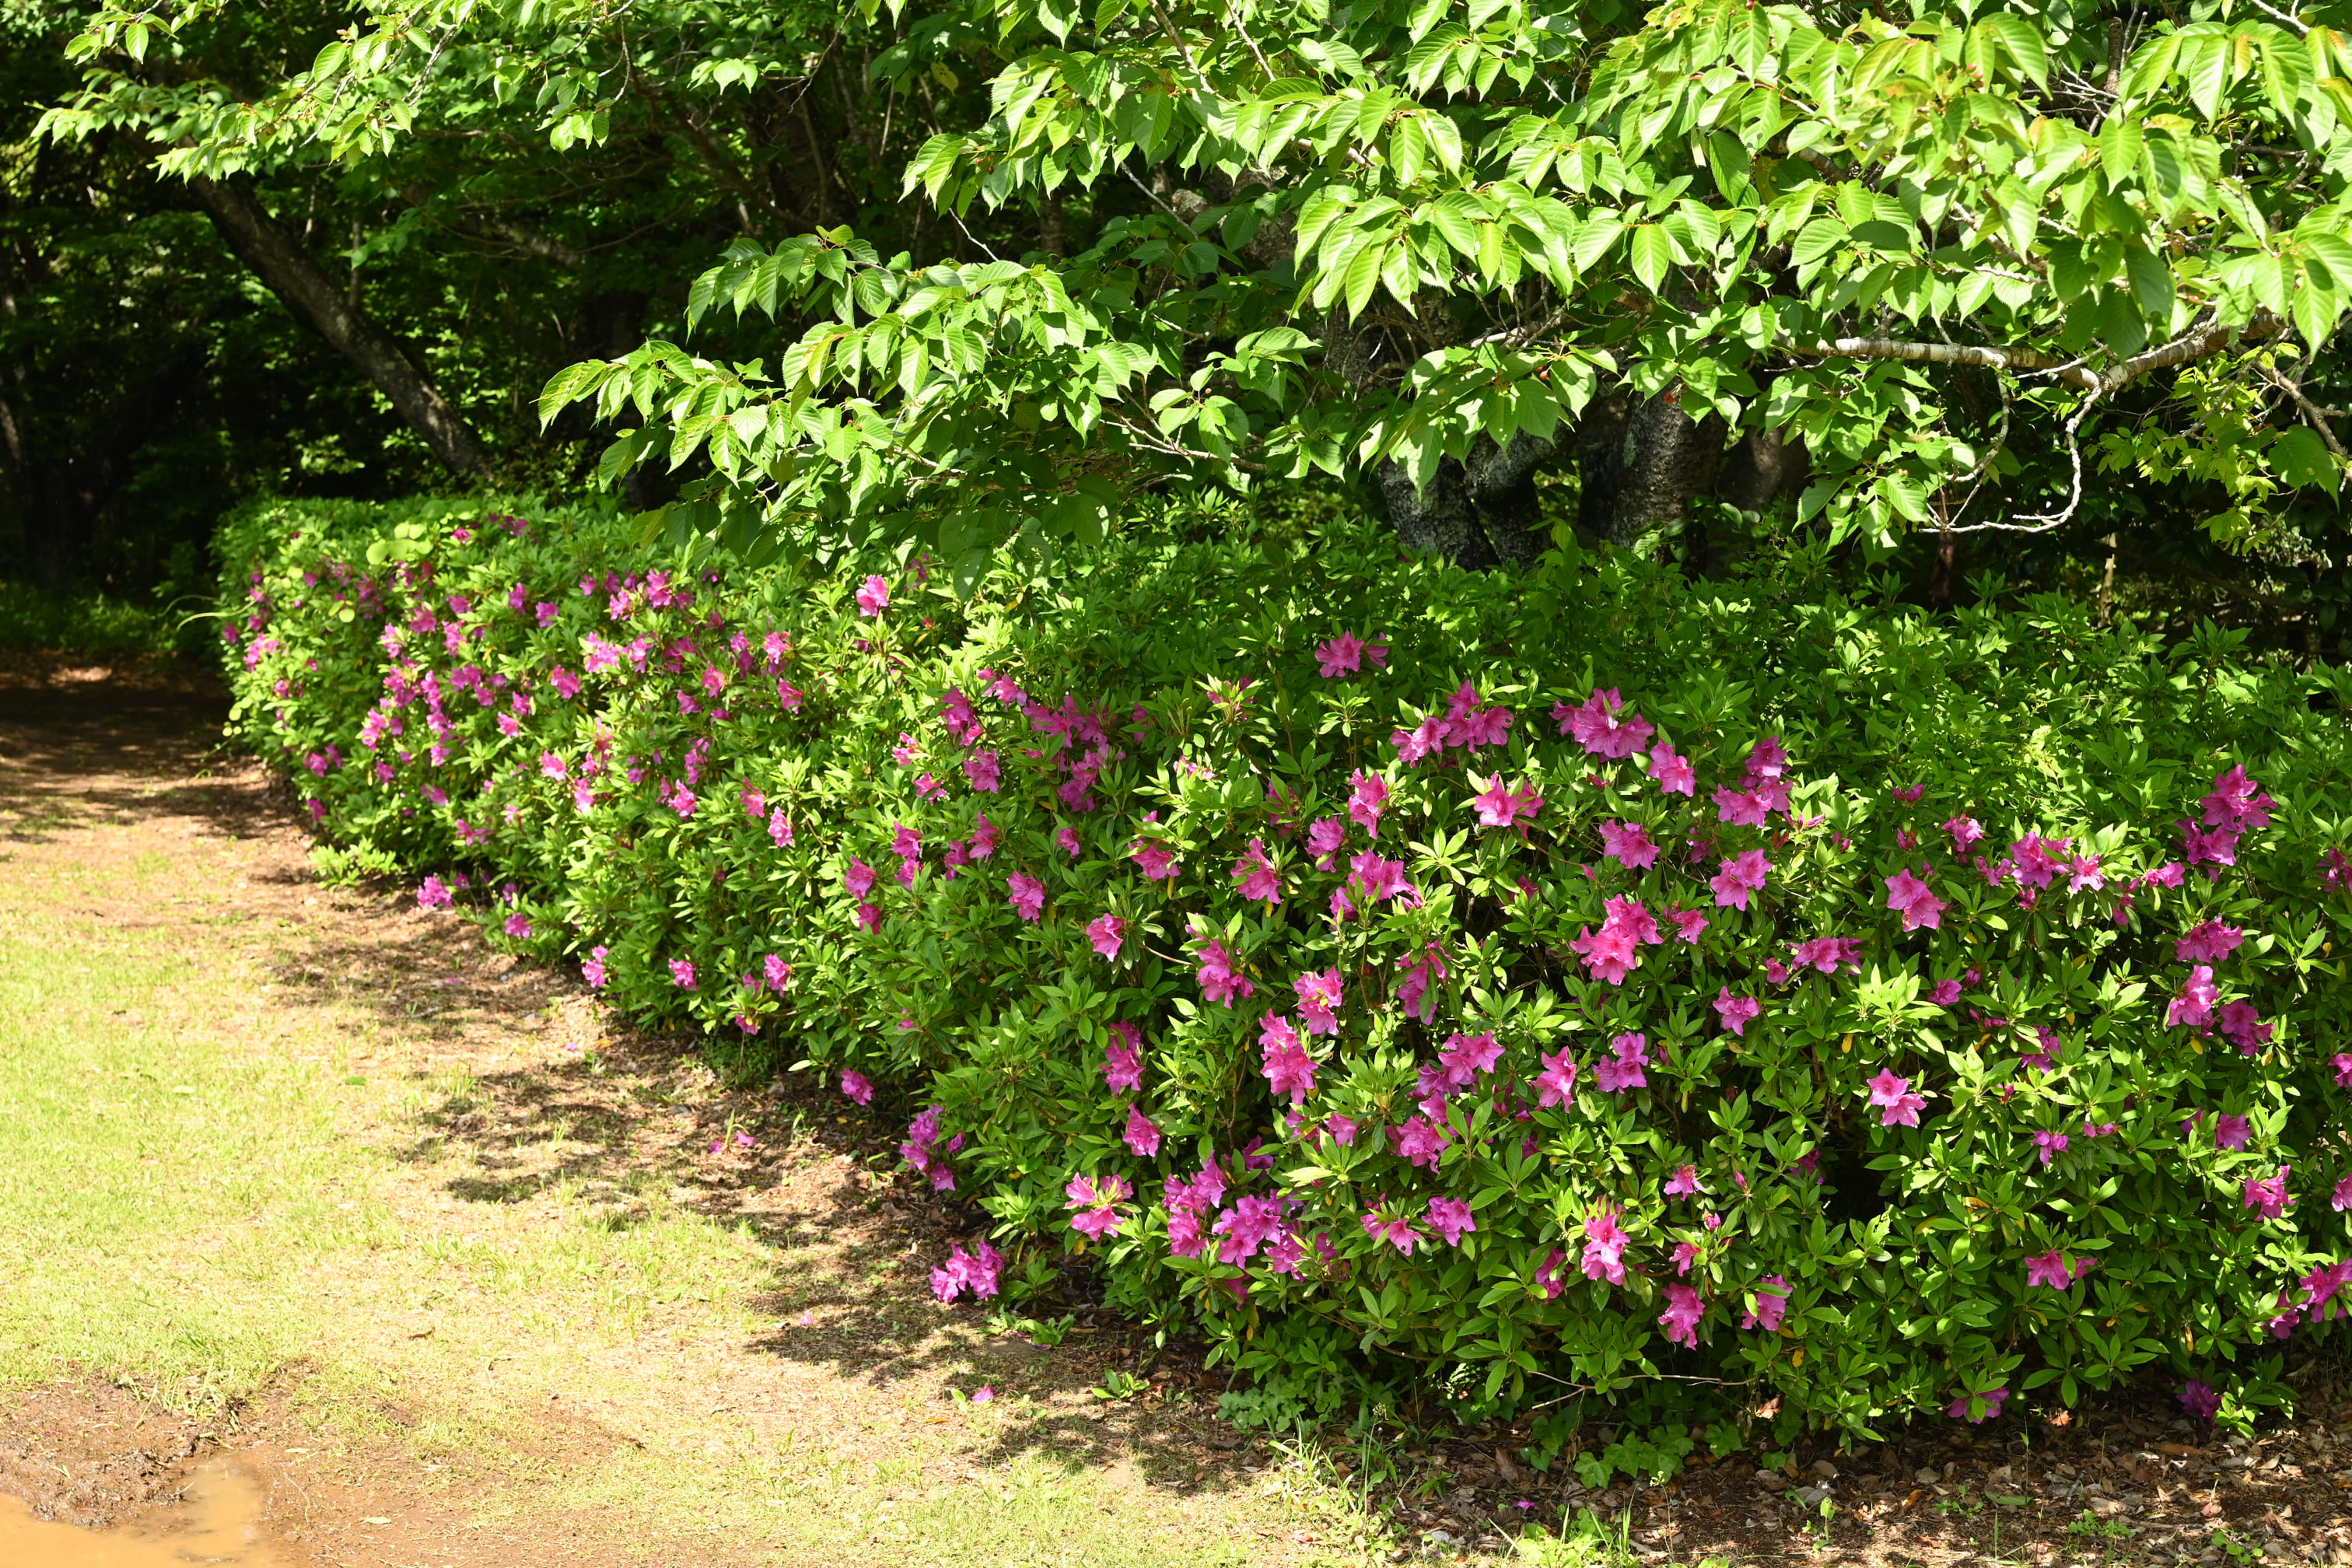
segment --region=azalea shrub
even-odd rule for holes
[[[474,910],[495,942],[567,964],[629,1018],[773,1048],[856,1101],[908,1115],[907,1163],[984,1210],[991,1228],[932,1261],[941,1300],[1001,1303],[1080,1258],[1112,1304],[1253,1373],[1268,1419],[1418,1394],[1465,1417],[1519,1418],[1538,1458],[1598,1418],[1654,1436],[1584,1458],[1588,1476],[1738,1444],[1754,1417],[1865,1433],[1914,1415],[1970,1421],[2144,1379],[2223,1420],[2284,1398],[2284,1357],[2344,1310],[2352,1168],[2341,1131],[2352,1067],[2342,949],[2351,914],[2345,672],[2252,654],[2224,631],[2170,647],[2054,595],[1941,616],[1833,595],[1801,553],[1756,582],[1695,585],[1627,557],[1559,554],[1520,577],[1463,573],[1340,521],[1301,545],[1111,542],[1054,563],[1008,561],[961,592],[916,556],[742,567],[677,558],[610,513],[508,504],[256,507],[227,527],[236,731],[291,775],[323,838],[407,869],[423,901]]]

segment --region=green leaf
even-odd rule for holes
[[[1791,263],[1801,268],[1819,261],[1847,238],[1850,231],[1845,224],[1838,218],[1824,216],[1811,220],[1801,230],[1791,247]]]
[[[2102,164],[2111,184],[2119,185],[2137,173],[2145,146],[2145,138],[2137,120],[2121,112],[2110,113],[2098,139]]]
[[[1368,304],[1380,281],[1383,246],[1377,242],[1364,244],[1350,261],[1344,277],[1343,292],[1348,314],[1350,320],[1360,315]]]
[[[2124,259],[2133,298],[2156,331],[2168,331],[2176,291],[2171,269],[2162,258],[2135,245],[2126,249]]]
[[[1629,263],[1635,276],[1654,294],[1662,291],[1664,283],[1671,269],[1673,259],[1673,246],[1670,238],[1660,225],[1644,223],[1634,226],[1630,232],[1628,242]]]
[[[2201,114],[2209,120],[2217,115],[2221,100],[2228,86],[2230,40],[2223,36],[2209,34],[2182,41],[2179,66],[2189,97]]]
[[[2299,425],[2283,433],[2271,447],[2269,455],[2273,468],[2285,483],[2296,488],[2318,484],[2332,495],[2337,494],[2342,479],[2341,467],[2315,431]]]

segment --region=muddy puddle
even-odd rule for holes
[[[261,1538],[264,1494],[252,1471],[233,1457],[218,1457],[190,1472],[182,1501],[101,1532],[35,1519],[23,1501],[0,1495],[0,1563],[8,1568],[189,1568],[193,1564],[233,1564],[239,1568],[279,1568],[278,1561]]]

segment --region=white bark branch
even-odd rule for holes
[[[2242,341],[2257,342],[2279,335],[2290,323],[2274,312],[2259,309],[2242,327],[2211,322],[2160,346],[2127,358],[2106,373],[2033,349],[1856,337],[1789,345],[1790,353],[1814,358],[1880,359],[1974,366],[2000,371],[2049,371],[2063,384],[2104,396],[2153,372],[2206,357]]]

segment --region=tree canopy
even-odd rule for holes
[[[291,181],[399,193],[402,210],[367,234],[370,254],[465,245],[569,271],[573,303],[608,265],[639,309],[608,342],[570,331],[538,411],[575,437],[583,407],[614,436],[594,472],[649,506],[686,480],[667,519],[751,551],[884,537],[940,552],[968,576],[1009,539],[1092,535],[1143,491],[1247,490],[1312,479],[1361,485],[1411,544],[1480,563],[1523,562],[1549,542],[1536,483],[1566,475],[1589,532],[1626,544],[1679,528],[1699,497],[1732,515],[1776,514],[1878,552],[1916,532],[2105,531],[2158,517],[2175,550],[2195,528],[2227,549],[2324,566],[2343,539],[2333,331],[2351,296],[2352,42],[2342,5],[1759,6],[1737,0],[1561,8],[1481,0],[1289,5],[966,0],[910,7],[374,0],[302,54],[257,9],[187,0],[97,8],[70,45],[83,79],[42,121],[50,142],[131,135],[210,207]],[[492,468],[526,443],[435,438],[430,408],[408,416],[452,468]],[[396,369],[368,374],[406,412]]]

